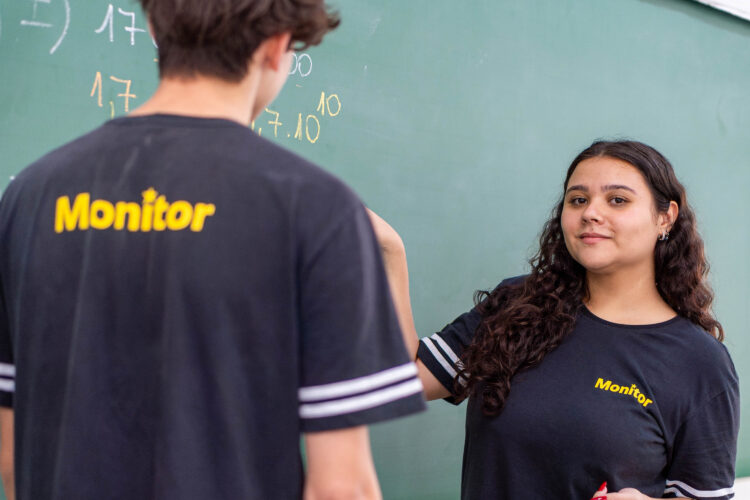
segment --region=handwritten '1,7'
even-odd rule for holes
[[[124,112],[129,112],[129,100],[137,98],[137,95],[131,93],[132,80],[126,79],[121,79],[114,76],[109,76],[109,80],[125,85],[125,91],[117,94],[117,96],[124,99]],[[94,97],[95,93],[97,96],[97,103],[98,107],[103,107],[102,98],[102,90],[103,84],[101,72],[97,71],[92,88],[91,87],[90,97]],[[109,100],[110,110],[110,117],[114,119],[115,111],[114,101]]]

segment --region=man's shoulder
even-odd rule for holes
[[[281,189],[285,193],[294,193],[300,204],[317,207],[336,207],[340,208],[344,206],[355,207],[362,204],[357,194],[341,179],[321,166],[271,141],[261,137],[254,137],[252,150],[254,175],[260,175],[272,189]]]
[[[251,185],[269,188],[277,186],[297,191],[302,190],[318,196],[351,198],[354,194],[341,180],[310,161],[271,141],[259,136],[247,127],[227,120],[164,115],[149,115],[114,119],[44,155],[19,173],[13,183],[17,185],[54,180],[66,185],[70,179],[90,177],[105,165],[106,170],[118,176],[131,175],[143,167],[154,172],[165,167],[167,176],[175,175],[198,178],[208,183],[213,178],[236,184],[238,190]]]
[[[342,180],[319,165],[263,137],[254,137],[252,148],[252,153],[258,169],[270,178],[282,182],[293,183],[293,185],[326,195],[337,193],[344,196],[352,196],[353,192]]]
[[[102,125],[61,145],[46,153],[22,169],[12,177],[3,195],[6,198],[14,192],[51,181],[56,182],[55,176],[59,176],[63,179],[70,176],[64,171],[66,166],[74,167],[79,164],[75,158],[81,156],[83,151],[92,149],[92,146],[99,142],[102,132]]]

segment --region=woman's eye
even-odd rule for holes
[[[611,198],[611,203],[615,205],[620,205],[625,203],[628,201],[624,198],[615,196],[616,197]]]
[[[573,197],[568,200],[570,204],[575,206],[582,205],[586,203],[586,199],[582,197]]]

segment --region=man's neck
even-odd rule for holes
[[[250,124],[257,93],[257,80],[249,74],[242,81],[235,83],[204,76],[199,76],[191,78],[178,78],[170,77],[162,79],[157,89],[150,99],[129,115],[133,116],[156,114],[169,114],[209,118],[221,118],[231,120],[247,126]]]

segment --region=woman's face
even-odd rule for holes
[[[607,274],[623,270],[640,270],[653,272],[653,255],[658,236],[666,225],[663,216],[657,215],[652,194],[641,172],[627,162],[609,157],[597,157],[585,160],[578,164],[570,178],[565,195],[561,221],[566,246],[572,257],[589,272]]]

